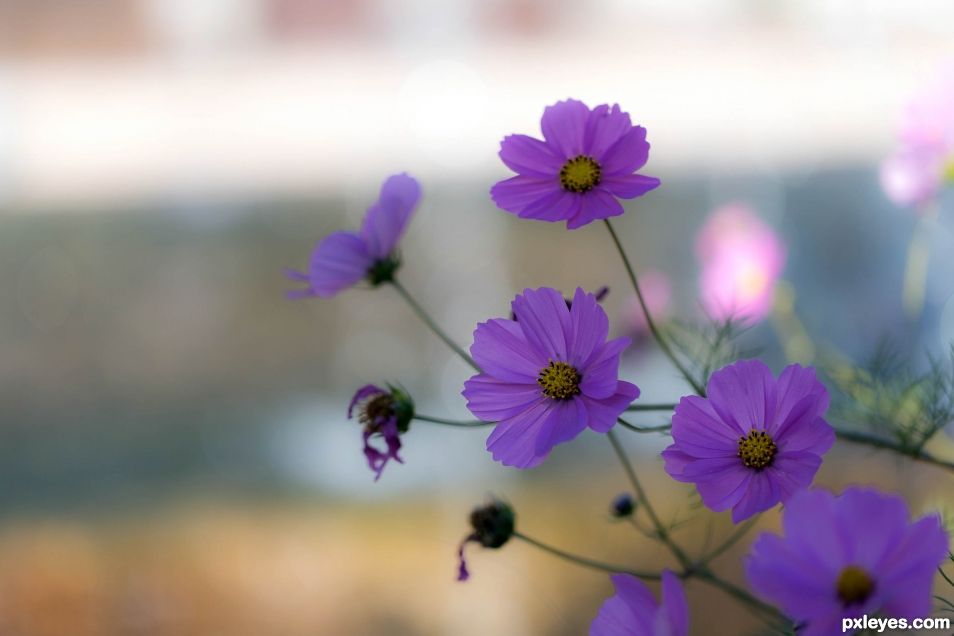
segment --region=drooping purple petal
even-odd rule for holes
[[[544,433],[544,429],[548,424],[552,401],[542,397],[541,400],[530,406],[526,411],[498,423],[489,437],[486,445],[494,459],[508,466],[519,468],[531,468],[543,461],[546,455],[538,455],[536,451],[536,438]]]
[[[588,415],[582,400],[557,401],[550,409],[550,417],[544,425],[536,439],[535,455],[546,457],[556,445],[572,440],[582,432],[588,425]]]
[[[388,392],[373,384],[369,384],[363,386],[357,390],[349,404],[347,414],[348,419],[352,419],[354,408],[360,403],[370,397],[376,395],[382,395]]]
[[[361,236],[367,247],[367,252],[375,259],[382,259],[387,257],[393,252],[405,229],[421,196],[421,188],[417,181],[405,173],[388,177],[382,186],[378,200],[368,211],[361,228]]]
[[[499,155],[502,160],[510,169],[519,174],[553,180],[554,175],[558,173],[565,159],[555,154],[549,145],[542,141],[522,134],[508,135],[502,140]]]
[[[583,154],[584,148],[584,134],[589,113],[587,106],[578,100],[570,99],[557,103],[545,109],[541,122],[542,132],[549,146],[559,153],[565,160]]]

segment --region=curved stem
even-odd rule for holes
[[[644,427],[634,425],[620,417],[621,418],[617,418],[617,422],[625,428],[638,433],[642,433],[665,432],[671,429],[671,423],[656,426]]]
[[[733,546],[754,526],[758,519],[758,515],[751,518],[736,529],[729,537],[713,550],[704,556],[700,561],[699,565],[704,568],[708,566],[708,564]]]
[[[612,446],[626,473],[639,501],[647,513],[660,541],[664,543],[684,568],[691,569],[691,562],[683,550],[674,542],[652,506],[625,452],[614,431],[611,429],[607,434]]]
[[[420,319],[463,360],[478,372],[482,371],[467,352],[466,352],[449,337],[434,321],[413,297],[409,293],[397,279],[393,279],[389,282],[398,292]]]
[[[915,449],[908,449],[892,441],[864,433],[852,431],[836,430],[836,434],[838,438],[855,443],[867,445],[879,449],[889,450],[914,460],[929,464],[954,472],[954,462],[942,459],[923,451]]]
[[[622,573],[631,575],[644,580],[661,580],[661,574],[634,570],[625,567],[598,561],[570,553],[563,550],[543,543],[519,532],[515,531],[512,536],[517,538],[535,547],[567,561],[586,567],[611,573]]]
[[[654,321],[644,298],[635,272],[609,219],[604,219],[605,223],[621,257],[625,268],[633,286],[639,303],[649,329],[661,349],[683,376],[697,394],[704,396],[706,391],[696,380],[675,354],[668,342],[663,336]]]
[[[716,576],[708,570],[703,570],[693,573],[696,578],[722,590],[737,600],[763,613],[763,617],[772,621],[790,626],[791,622],[780,612],[772,606],[756,598],[743,589],[727,581]]]
[[[470,428],[488,426],[495,424],[495,422],[487,422],[479,420],[454,420],[418,414],[414,414],[413,419],[426,422],[450,426]]]
[[[676,404],[633,404],[626,408],[626,411],[632,412],[651,411],[674,411],[676,407]]]

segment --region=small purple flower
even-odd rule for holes
[[[799,492],[785,505],[783,520],[784,538],[764,532],[756,541],[746,563],[747,579],[758,596],[776,605],[804,627],[798,631],[799,636],[827,636],[841,632],[842,618],[879,615],[908,619],[930,615],[932,584],[937,568],[947,553],[948,539],[937,516],[932,514],[910,524],[908,507],[902,498],[854,486],[837,497],[826,491],[813,489]]]
[[[363,426],[363,451],[369,466],[375,473],[375,482],[379,479],[387,462],[392,459],[404,463],[397,453],[401,447],[400,435],[407,432],[413,416],[413,403],[410,398],[404,391],[392,387],[388,390],[369,384],[361,388],[355,393],[348,409],[348,418],[356,417]],[[383,438],[385,445],[383,449],[372,446],[371,440],[378,437]]]
[[[414,178],[402,173],[388,178],[382,186],[378,201],[369,208],[359,232],[342,231],[334,232],[322,240],[313,250],[307,273],[291,269],[286,270],[286,276],[293,281],[306,284],[306,288],[287,292],[288,298],[331,297],[365,279],[373,286],[390,281],[400,264],[396,251],[397,244],[402,236],[420,198],[420,186]]]
[[[789,365],[776,380],[767,366],[758,360],[743,360],[720,369],[709,380],[706,398],[695,396],[684,397],[676,407],[672,422],[673,443],[662,454],[667,472],[678,481],[695,483],[704,504],[715,512],[732,508],[732,521],[737,523],[788,499],[797,491],[809,486],[822,461],[821,457],[834,443],[834,431],[823,418],[829,402],[827,390],[816,378],[814,369]]]
[[[604,434],[615,425],[617,418],[640,393],[636,386],[618,379],[619,356],[630,342],[627,337],[608,341],[608,318],[594,296],[577,287],[570,309],[561,293],[550,288],[527,289],[511,303],[516,320],[494,319],[478,324],[470,352],[483,372],[466,381],[463,393],[473,414],[482,420],[499,422],[486,442],[495,460],[509,466],[528,468],[540,464],[555,445],[572,440],[587,427]]]
[[[605,602],[590,627],[590,636],[687,636],[689,621],[687,600],[682,586],[677,576],[666,569],[662,575],[662,601],[657,604],[652,593],[644,583],[631,575],[619,574],[610,576],[617,593]]]
[[[497,206],[520,217],[554,222],[566,220],[568,229],[578,228],[596,220],[622,215],[624,211],[619,199],[632,199],[658,187],[660,179],[633,173],[647,163],[649,147],[644,127],[632,125],[629,115],[618,106],[600,105],[591,110],[582,101],[567,99],[546,108],[540,123],[545,142],[526,135],[511,135],[503,139],[499,155],[505,164],[518,175],[495,184],[490,192]]]

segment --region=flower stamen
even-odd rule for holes
[[[874,590],[875,583],[866,571],[856,565],[851,565],[844,568],[839,576],[836,586],[838,597],[846,607],[858,603],[862,603],[868,599]]]
[[[601,167],[597,161],[591,157],[584,155],[578,155],[565,163],[561,169],[559,175],[561,186],[567,191],[577,193],[583,193],[592,189],[601,182]]]
[[[375,431],[393,415],[394,411],[394,399],[389,393],[382,393],[372,396],[359,406],[358,415],[359,422],[364,426],[366,430]]]
[[[547,366],[539,372],[537,382],[546,396],[556,400],[566,400],[580,393],[581,376],[576,368],[564,362],[555,362],[551,360]]]
[[[738,454],[745,466],[757,470],[763,469],[771,464],[778,449],[776,444],[766,432],[753,430],[747,435],[740,438],[738,444]]]

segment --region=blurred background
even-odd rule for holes
[[[430,416],[469,418],[459,391],[470,371],[421,325],[392,289],[352,290],[332,300],[285,301],[284,267],[304,267],[314,242],[333,230],[356,228],[386,175],[407,170],[422,181],[425,195],[404,242],[403,282],[460,343],[467,344],[476,321],[507,314],[514,293],[528,286],[611,288],[605,304],[616,333],[640,333],[624,273],[600,224],[568,234],[562,226],[522,221],[493,207],[489,185],[510,174],[496,157],[499,140],[514,131],[537,135],[543,106],[572,95],[591,105],[617,102],[648,130],[653,153],[644,172],[662,178],[663,187],[629,203],[617,225],[638,269],[653,272],[660,315],[701,318],[696,237],[713,210],[742,207],[782,243],[784,268],[761,283],[775,308],[743,336],[778,371],[788,360],[865,359],[885,335],[917,363],[954,340],[954,222],[949,192],[926,207],[899,206],[880,187],[879,166],[894,150],[905,104],[954,57],[954,6],[946,0],[669,0],[86,0],[0,0],[0,552],[0,633],[12,636],[161,635],[582,635],[611,587],[606,576],[547,558],[522,543],[470,554],[472,580],[456,584],[455,554],[470,508],[494,492],[512,502],[525,533],[593,557],[648,568],[666,565],[665,555],[626,525],[608,522],[609,501],[626,486],[607,441],[590,432],[559,448],[541,468],[523,473],[495,464],[483,447],[488,430],[455,430],[417,421],[404,439],[404,465],[391,464],[376,484],[361,455],[360,426],[344,417],[352,391],[365,383],[401,382]],[[819,473],[820,484],[874,483],[906,495],[915,513],[952,504],[952,474],[839,443]],[[697,515],[689,489],[669,481],[657,456],[666,438],[622,434],[665,518]],[[640,384],[647,402],[671,402],[687,391],[659,352],[642,338],[624,360],[623,376]],[[759,624],[719,593],[694,583],[688,588],[697,634],[734,636],[755,631]],[[716,565],[739,583],[746,540]],[[707,526],[702,519],[678,531],[687,545],[699,544]],[[715,516],[714,537],[731,531],[726,514]],[[948,437],[931,448],[954,458]],[[759,523],[770,530],[779,524],[774,511]],[[633,419],[658,425],[664,414]]]

